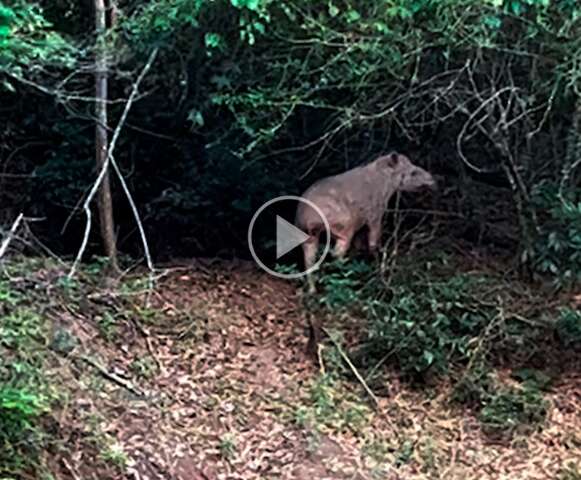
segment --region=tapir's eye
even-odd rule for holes
[[[414,170],[411,175],[413,176],[411,177],[415,177],[420,173],[416,170]]]

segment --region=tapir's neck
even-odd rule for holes
[[[387,182],[383,185],[382,193],[381,191],[381,197],[383,202],[384,208],[386,208],[389,201],[389,200],[397,190],[396,186]]]
[[[397,173],[393,169],[388,172],[382,172],[385,177],[381,185],[381,196],[385,206],[393,194],[395,194],[399,190],[400,182]]]

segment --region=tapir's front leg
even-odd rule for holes
[[[382,217],[371,219],[368,225],[369,230],[368,235],[368,248],[371,255],[377,255],[379,249],[381,245],[382,223]]]

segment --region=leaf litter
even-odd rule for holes
[[[508,443],[495,443],[483,434],[476,418],[464,409],[453,408],[446,400],[446,385],[438,395],[429,395],[400,383],[395,372],[386,374],[389,396],[379,397],[379,410],[371,409],[359,384],[340,380],[333,385],[333,408],[357,414],[357,424],[301,414],[313,410],[312,386],[320,379],[320,371],[306,355],[306,316],[295,286],[262,273],[249,263],[220,261],[207,266],[193,265],[167,270],[152,293],[143,291],[122,297],[108,287],[92,286],[92,292],[74,303],[54,292],[55,267],[37,271],[33,282],[14,279],[16,287],[26,292],[34,284],[34,298],[52,298],[44,313],[54,332],[65,331],[76,340],[71,353],[51,351],[46,360],[46,375],[64,394],[45,424],[51,438],[43,447],[39,463],[57,479],[164,479],[168,480],[259,479],[339,480],[344,479],[557,479],[565,465],[581,469],[581,373],[573,368],[549,393],[550,408],[546,425],[527,435],[517,436]]]

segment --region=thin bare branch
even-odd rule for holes
[[[100,185],[108,170],[116,144],[129,112],[138,94],[139,88],[141,83],[151,67],[158,53],[157,48],[152,51],[146,64],[135,82],[120,119],[115,130],[107,151],[107,158],[95,182],[83,204],[83,209],[86,216],[86,222],[84,234],[81,245],[68,275],[69,278],[74,276],[87,246],[92,224],[92,215],[90,205],[97,192]],[[149,255],[148,247],[147,251]]]
[[[10,230],[0,246],[0,261],[5,254],[7,250],[9,245],[14,237],[18,228],[24,217],[23,213],[20,213],[14,222]]]

